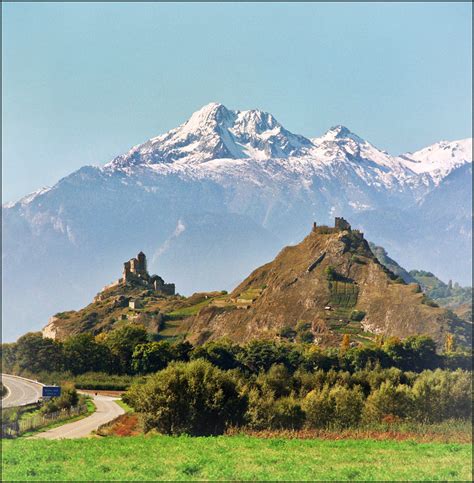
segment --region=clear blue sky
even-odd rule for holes
[[[335,124],[342,124],[382,148],[394,154],[416,149],[442,139],[457,139],[471,136],[471,3],[370,4],[340,3],[262,4],[44,3],[3,3],[3,200],[10,201],[57,180],[85,164],[103,164],[126,149],[185,121],[193,111],[214,100],[234,109],[260,108],[272,112],[287,129],[313,138]]]

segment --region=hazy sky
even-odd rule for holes
[[[235,109],[261,108],[272,113],[288,130],[311,137],[320,135],[332,125],[341,124],[393,154],[414,150],[442,139],[454,140],[471,136],[471,3],[332,4],[310,3],[213,4],[93,3],[3,3],[3,201],[10,201],[57,180],[85,164],[102,164],[131,147],[184,122],[192,112],[213,100]]]

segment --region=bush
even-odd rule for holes
[[[329,396],[333,401],[333,425],[337,427],[343,428],[355,426],[360,422],[364,405],[364,395],[361,388],[358,385],[351,389],[340,386],[336,386],[330,391]]]
[[[273,392],[267,389],[260,389],[256,387],[251,387],[247,393],[248,406],[245,415],[245,422],[250,428],[258,430],[271,428],[273,426],[274,412],[274,405],[275,401]]]
[[[44,404],[41,409],[41,414],[50,414],[57,411],[65,409],[69,409],[78,405],[79,400],[79,396],[75,388],[71,385],[61,387],[61,393],[60,397],[53,398]]]
[[[328,386],[326,386],[321,390],[314,390],[307,394],[307,395],[303,401],[303,409],[306,414],[306,419],[307,425],[311,428],[323,428],[328,427],[333,417],[334,411],[333,402],[329,396],[330,390]]]
[[[382,422],[385,417],[389,416],[393,416],[404,419],[410,417],[412,414],[413,403],[410,388],[404,385],[396,386],[392,383],[388,381],[382,383],[380,387],[372,392],[366,400],[363,412],[363,417],[366,423]]]
[[[366,314],[364,311],[357,310],[353,310],[350,316],[350,319],[354,321],[362,321]]]
[[[144,385],[134,385],[127,393],[125,401],[137,411],[142,413],[145,431],[156,429],[161,433],[170,434],[211,435],[222,434],[227,426],[239,424],[243,418],[246,407],[246,400],[238,393],[236,383],[231,374],[225,372],[215,367],[207,361],[198,360],[187,363],[179,362],[170,364],[167,368],[150,377]]]
[[[472,381],[470,373],[460,370],[453,372],[438,370],[434,371],[425,371],[418,376],[413,386],[413,393],[414,403],[413,414],[416,419],[428,423],[437,422],[447,419],[454,418],[467,419],[471,417],[472,401]]]
[[[299,402],[293,398],[289,397],[285,397],[277,400],[273,405],[273,412],[272,429],[289,429],[296,430],[301,428],[305,420],[305,414]]]

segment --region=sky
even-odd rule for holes
[[[134,146],[183,123],[193,112],[211,101],[221,102],[230,109],[262,109],[271,113],[290,131],[310,137],[319,136],[333,125],[342,124],[392,155],[415,150],[443,139],[452,140],[471,137],[472,95],[472,5],[468,3],[94,3],[2,3],[2,200],[15,201],[28,193],[49,185],[84,165],[101,165]]]

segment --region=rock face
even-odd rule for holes
[[[446,332],[456,333],[462,342],[468,340],[470,327],[446,310],[435,306],[421,293],[418,284],[406,284],[379,262],[370,249],[362,233],[355,230],[315,226],[310,234],[298,245],[284,248],[273,261],[257,269],[232,292],[231,297],[235,304],[222,307],[210,306],[202,310],[191,325],[188,338],[194,343],[201,343],[209,339],[228,337],[236,341],[244,341],[256,338],[276,338],[287,328],[296,329],[303,324],[309,329],[315,342],[325,345],[335,345],[345,332],[349,334],[356,342],[379,334],[402,337],[419,334],[431,335],[438,343],[443,343]],[[246,304],[238,301],[248,300]]]

